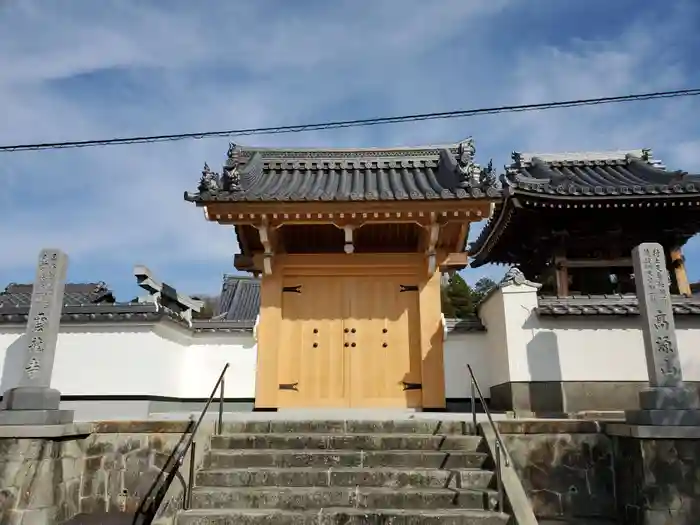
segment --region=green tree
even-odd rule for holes
[[[483,278],[477,281],[473,287],[468,284],[459,274],[455,273],[450,280],[449,284],[443,288],[441,292],[442,304],[442,311],[446,318],[465,318],[476,314],[477,305],[496,284],[494,281],[488,278]]]
[[[481,277],[475,284],[472,290],[474,299],[476,303],[480,302],[493,288],[497,286],[497,283],[491,279],[486,277]]]

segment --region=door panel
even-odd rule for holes
[[[348,389],[346,383],[345,361],[342,328],[343,282],[338,279],[318,277],[290,278],[285,279],[284,287],[299,287],[299,293],[289,291],[283,292],[282,321],[279,349],[280,360],[279,367],[280,388],[278,407],[342,407],[348,405]],[[288,389],[288,385],[295,385],[295,390]]]
[[[354,407],[417,407],[421,405],[421,389],[404,390],[404,383],[420,384],[420,343],[414,332],[420,330],[417,320],[417,291],[400,292],[400,283],[394,278],[352,277],[345,279],[345,303],[346,309],[344,333],[346,339],[350,390],[350,405]]]

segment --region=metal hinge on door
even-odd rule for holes
[[[411,390],[422,390],[422,384],[420,383],[413,383],[402,381],[401,382],[402,386],[403,384],[403,389],[404,391]]]
[[[280,384],[278,385],[280,390],[289,390],[298,391],[298,381],[294,383],[284,384]]]
[[[407,285],[401,284],[399,285],[400,289],[400,292],[414,291],[418,291],[419,287],[416,285]]]
[[[297,293],[301,293],[301,285],[296,285],[298,286],[286,286],[282,288],[282,292]]]

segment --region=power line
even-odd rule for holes
[[[545,103],[503,106],[496,107],[398,116],[338,121],[311,124],[253,128],[244,129],[161,135],[46,143],[36,143],[0,146],[0,152],[32,151],[54,149],[62,149],[143,143],[151,143],[220,137],[281,134],[356,127],[361,127],[417,121],[462,118],[480,115],[537,111],[571,107],[599,105],[647,100],[696,96],[700,95],[700,88],[648,93],[611,97],[571,100]]]

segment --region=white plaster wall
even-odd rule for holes
[[[185,331],[165,325],[123,326],[65,326],[59,336],[51,386],[61,391],[63,395],[86,396],[126,395],[133,396],[159,396],[189,399],[208,397],[226,362],[230,364],[225,383],[225,398],[255,398],[256,347],[251,333],[193,335]],[[493,371],[489,358],[489,341],[484,332],[455,333],[448,334],[444,349],[446,384],[446,395],[450,398],[470,397],[469,377],[466,365],[470,363],[486,397],[493,382]],[[22,328],[5,328],[0,333],[0,393],[16,385],[21,374]]]
[[[539,316],[533,311],[537,304],[536,290],[525,285],[507,287],[496,293],[492,299],[502,298],[507,342],[508,381],[648,381],[640,321],[639,316],[623,317],[579,317],[575,316],[553,317]],[[700,381],[700,320],[694,317],[684,318],[676,317],[676,324],[678,344],[684,380]]]
[[[445,389],[447,398],[471,398],[469,375],[466,364],[470,364],[484,396],[488,398],[490,387],[492,383],[492,373],[488,360],[488,340],[485,332],[468,332],[463,333],[455,332],[449,334],[444,344]]]
[[[65,327],[59,335],[51,386],[61,391],[63,395],[144,395],[183,398],[207,398],[225,363],[231,363],[226,376],[225,397],[254,398],[256,348],[251,334],[218,334],[193,336],[178,329],[159,326],[114,326]],[[18,361],[20,357],[22,332],[17,328],[0,331],[1,392],[16,386],[20,376],[22,363]]]

